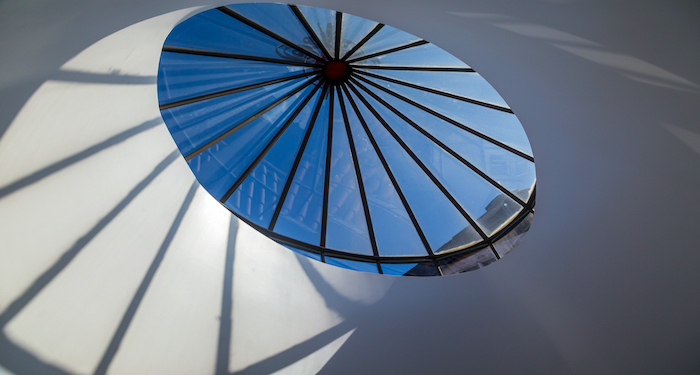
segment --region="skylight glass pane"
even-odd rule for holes
[[[353,134],[358,159],[361,169],[364,186],[373,225],[379,255],[384,256],[419,255],[428,255],[426,250],[404,206],[376,152],[349,102],[346,99],[346,106],[348,110],[348,116]],[[362,117],[373,116],[365,110]],[[354,98],[357,104],[359,99]]]
[[[450,275],[478,269],[496,261],[496,259],[490,247],[486,247],[473,253],[458,255],[440,260],[438,263],[443,275]]]
[[[220,97],[180,106],[161,111],[162,116],[182,154],[187,155],[236,124],[246,119],[287,94],[311,78],[301,78],[295,80],[267,86]]]
[[[468,68],[467,65],[452,55],[434,45],[429,43],[386,54],[355,62],[359,66],[397,66],[420,67],[439,67],[462,68]]]
[[[432,261],[422,262],[417,264],[416,266],[409,270],[403,275],[407,276],[436,276],[440,275],[440,272]]]
[[[278,219],[273,230],[278,233],[314,245],[320,245],[320,235],[323,203],[326,148],[328,129],[329,96],[327,95],[317,117],[315,124],[287,195]]]
[[[306,95],[308,95],[313,86],[311,85],[242,128],[189,161],[190,167],[196,175],[198,180],[216,199],[220,199],[257,156],[293,112]]]
[[[350,150],[346,130],[337,96],[334,105],[333,138],[331,161],[331,172],[328,203],[328,212],[326,240],[326,248],[368,255],[373,255],[364,209],[361,199],[356,175]]]
[[[385,25],[370,39],[351,56],[347,59],[350,60],[378,52],[390,49],[404,45],[421,40],[422,39],[418,37],[389,26]]]
[[[268,227],[293,164],[294,158],[289,156],[293,151],[299,149],[310,120],[314,107],[322,91],[318,90],[285,131],[247,178],[233,194],[226,203],[228,207],[238,212],[250,212],[248,219],[264,227]]]
[[[213,10],[199,14],[187,20],[186,26],[175,28],[165,41],[165,46],[192,48],[239,54],[297,61],[306,61],[311,59],[305,56],[289,55],[283,53],[284,48],[278,48],[282,43],[217,10]]]
[[[326,256],[325,259],[326,263],[332,265],[348,269],[366,272],[373,273],[378,273],[377,263],[361,262],[335,258]]]
[[[396,79],[421,86],[422,87],[436,89],[451,94],[462,96],[508,108],[507,104],[490,84],[477,73],[473,72],[455,72],[443,71],[439,72],[425,71],[387,70],[363,69],[357,69],[360,71],[365,71],[375,75],[383,76]]]
[[[396,264],[382,263],[382,268],[383,274],[387,275],[402,276],[418,265],[418,263]]]
[[[533,155],[528,139],[522,126],[516,117],[512,114],[457,100],[448,98],[423,91],[370,78],[370,80],[416,102],[460,123],[522,152],[528,155]],[[365,84],[364,85],[383,99],[388,101],[391,96],[383,91]]]
[[[370,98],[370,103],[389,124],[399,136],[445,187],[448,191],[477,223],[489,236],[502,223],[518,212],[522,207],[484,179],[456,159],[385,107]],[[496,218],[504,220],[495,224]],[[410,117],[411,112],[404,114]],[[470,189],[464,189],[466,185]]]
[[[525,202],[528,200],[536,179],[534,163],[455,126],[392,96],[387,95],[383,98],[393,107],[401,113],[407,115],[411,120],[479,169]]]
[[[263,62],[184,54],[167,52],[162,52],[158,78],[158,90],[159,104],[168,103],[201,95],[287,77],[311,71],[312,68]]]
[[[335,46],[336,12],[331,10],[302,6],[297,6],[307,20],[312,29],[331,55],[334,55]]]
[[[385,129],[374,116],[365,116],[369,128],[376,140],[412,210],[432,249],[437,249],[453,239],[453,237],[469,226],[468,222],[456,209],[440,190],[389,133]],[[482,240],[478,235],[459,237],[464,239],[460,246],[469,244]]]
[[[501,257],[506,254],[519,244],[523,237],[529,230],[533,219],[533,215],[531,213],[523,219],[515,228],[502,238],[498,240],[494,243],[494,247]]]
[[[231,9],[239,13],[254,22],[277,34],[304,49],[317,55],[322,57],[323,55],[319,47],[315,43],[299,20],[293,12],[288,6],[280,6],[280,4],[266,3],[246,3],[227,6]],[[297,55],[301,53],[288,48],[283,52]]]
[[[344,13],[343,14],[340,57],[342,57],[348,52],[370,32],[379,23]]]

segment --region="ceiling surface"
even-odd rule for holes
[[[416,278],[363,274],[310,261],[281,247],[234,219],[198,186],[158,116],[155,82],[159,50],[170,28],[193,12],[224,4],[195,1],[69,1],[7,0],[0,2],[0,334],[0,373],[28,374],[137,373],[324,373],[653,374],[700,373],[700,230],[700,172],[700,4],[678,1],[553,0],[549,1],[310,1],[303,4],[342,11],[390,25],[428,40],[475,68],[502,96],[521,121],[529,137],[537,165],[537,206],[531,230],[518,248],[487,268],[450,277]]]

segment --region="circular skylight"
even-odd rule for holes
[[[205,189],[242,220],[274,240],[302,254],[333,265],[369,272],[397,275],[445,275],[481,268],[511,250],[530,226],[535,199],[535,167],[529,142],[522,126],[500,95],[473,69],[440,48],[420,38],[377,22],[330,10],[282,4],[236,4],[202,12],[176,26],[165,41],[158,76],[159,104],[166,124],[186,161]]]

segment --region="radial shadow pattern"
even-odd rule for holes
[[[330,10],[283,4],[236,4],[203,12],[175,26],[164,44],[158,77],[160,111],[177,145],[200,183],[237,217],[274,240],[306,256],[332,265],[374,273],[423,276],[452,274],[480,268],[508,252],[518,241],[503,240],[516,228],[519,239],[529,226],[535,202],[535,168],[531,148],[520,122],[496,91],[473,69],[440,48],[420,38],[376,22]]]

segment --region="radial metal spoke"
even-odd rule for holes
[[[454,125],[491,143],[498,146],[527,160],[534,162],[534,158],[533,157],[522,152],[473,129],[437,112],[422,105],[395,92],[373,82],[359,75],[353,75],[351,80],[366,91],[369,91],[355,79],[363,80],[362,81],[412,105],[430,114]]]
[[[475,70],[471,68],[440,67],[422,67],[400,66],[376,65],[357,65],[356,68],[366,69],[385,70],[417,71],[447,72],[454,72],[475,73]]]
[[[261,116],[311,84],[319,79],[318,78],[310,79],[305,83],[283,97],[239,123],[230,128],[221,134],[189,154],[185,156],[185,160],[188,161],[205,151],[215,144],[224,139],[238,130]]]
[[[496,258],[496,259],[500,260],[501,258],[500,254],[497,252],[493,244],[490,241],[489,246],[492,252]]]
[[[324,189],[323,198],[322,219],[320,245],[321,247],[325,247],[327,227],[328,207],[330,180],[332,144],[333,128],[334,104],[334,95],[335,91],[331,88],[330,93],[328,124],[328,128],[326,148],[325,170],[324,179]]]
[[[417,156],[404,142],[398,135],[381,116],[364,98],[360,96],[360,99],[363,103],[373,114],[377,119],[399,144],[404,150],[424,172],[441,191],[445,196],[479,234],[485,242],[489,238],[459,203],[440,182],[437,178]],[[362,87],[358,82],[353,82],[359,86]]]
[[[353,63],[371,58],[382,55],[395,52],[414,47],[426,44],[428,44],[428,42],[424,40],[421,40],[414,42],[401,46],[381,51],[371,54],[363,56],[353,59],[346,61],[349,63]]]
[[[338,96],[342,114],[348,139],[352,158],[361,199],[363,206],[372,249],[375,256],[379,256],[370,213],[363,182],[360,165],[355,147],[344,101],[342,97],[340,86],[336,86]]]
[[[322,52],[325,56],[327,60],[331,60],[332,56],[320,40],[317,35],[308,22],[306,18],[297,6],[290,4],[289,6],[294,13],[298,19],[302,24],[316,45],[320,48]]]
[[[264,27],[251,20],[227,7],[223,6],[216,9],[247,25],[283,43],[297,51],[310,57],[315,60],[320,61],[327,61],[322,57],[320,57],[309,51],[288,40]]]
[[[435,89],[429,88],[404,81],[367,72],[356,69],[354,72],[374,78],[416,89],[454,99],[500,111],[513,114],[513,111],[509,108],[485,102],[463,96],[458,95]]]
[[[235,59],[266,62],[279,64],[317,68],[321,68],[322,66],[318,64],[290,60],[278,59],[256,56],[245,55],[208,50],[180,47],[164,46],[162,50],[164,52],[180,53],[185,54]]]
[[[323,81],[321,83],[315,86],[293,113],[283,126],[282,126],[256,158],[241,175],[221,198],[219,202],[225,203],[235,191],[258,165],[287,129],[294,121],[298,115],[300,113],[322,85]]]
[[[359,88],[360,87],[381,104],[399,117],[418,131],[424,136],[429,139],[453,157],[469,168],[492,185],[522,206],[525,207],[526,203],[516,196],[511,192],[475,166],[449,147],[436,138],[397,109],[392,106],[388,103],[362,85],[358,84]]]
[[[336,12],[335,35],[335,49],[334,54],[335,60],[339,60],[340,48],[340,44],[342,40],[341,36],[342,30],[342,12]]]
[[[237,93],[270,85],[296,79],[320,73],[317,71],[312,71],[291,76],[258,83],[240,87],[223,90],[212,93],[201,95],[194,97],[163,104],[159,106],[160,111],[184,105],[198,102],[219,97]]]
[[[379,23],[359,42],[349,51],[340,59],[343,61],[350,57],[369,40],[380,30],[384,27],[384,24],[380,23]]]
[[[430,246],[416,218],[386,160],[362,115],[357,105],[344,84],[342,85],[348,99],[365,131],[368,137],[390,180],[414,226],[429,255],[434,255]],[[359,99],[362,95],[349,83],[348,85]]]
[[[313,129],[314,129],[317,117],[325,97],[326,97],[329,87],[329,83],[324,83],[324,87],[319,100],[315,108],[310,121],[309,127],[306,132],[295,158],[293,165],[285,183],[285,185],[281,194],[276,208],[268,228],[269,230],[273,230],[284,204],[286,197],[294,179],[298,166],[302,158]]]

